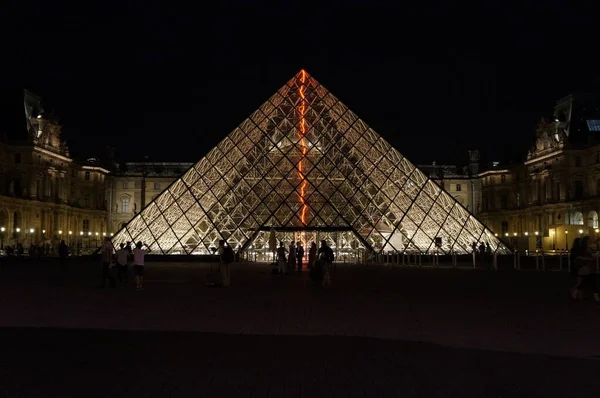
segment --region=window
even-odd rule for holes
[[[506,221],[502,221],[501,226],[502,232],[502,234],[504,237],[507,232],[508,234],[508,222]]]
[[[516,206],[519,207],[520,207],[520,193],[516,193]]]
[[[506,182],[506,175],[502,174],[501,177],[501,182],[504,183]]]
[[[123,189],[129,189],[129,185],[128,182],[124,181],[123,184]]]
[[[154,190],[161,190],[161,184],[157,182],[155,182],[154,185]]]
[[[141,187],[141,181],[135,181],[134,186],[135,189],[140,189]]]
[[[13,214],[13,230],[16,230],[16,228],[20,228],[21,227],[20,222],[19,213],[15,212]]]
[[[16,153],[14,156],[14,163],[16,164],[20,164],[21,162],[21,155],[20,153]]]
[[[122,211],[123,213],[127,213],[128,212],[129,200],[128,198],[123,198],[122,201]]]
[[[560,194],[561,196],[560,188],[560,184],[558,181],[555,185],[556,194],[555,198],[556,200],[560,200]]]
[[[84,179],[87,181],[91,180],[90,179],[90,172],[88,171],[86,171],[84,175]]]
[[[501,195],[500,198],[501,205],[501,209],[506,209],[508,206],[508,199],[507,195]]]
[[[90,205],[90,196],[89,192],[84,192],[83,196],[84,204],[85,207],[89,207]]]
[[[86,235],[89,231],[89,220],[84,218],[82,226],[82,230]]]
[[[461,184],[456,184],[456,191],[461,191]]]
[[[577,156],[575,158],[575,166],[577,167],[581,167],[582,163],[581,161],[581,157]]]
[[[600,120],[587,120],[587,123],[589,131],[600,131]]]
[[[575,181],[575,199],[583,199],[584,195],[584,188],[583,181]]]

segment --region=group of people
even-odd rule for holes
[[[316,242],[312,242],[308,254],[308,260],[307,267],[313,275],[312,279],[323,283],[324,286],[331,286],[330,271],[330,266],[334,260],[333,250],[328,246],[326,240],[321,240],[321,247],[317,250]],[[298,241],[297,243],[291,242],[287,250],[283,241],[277,249],[276,254],[277,267],[275,273],[279,275],[286,275],[291,271],[301,272],[303,268],[303,264],[305,253],[302,243]]]
[[[134,273],[136,284],[136,290],[143,290],[144,264],[145,255],[152,250],[141,242],[137,242],[133,250],[131,242],[121,243],[119,249],[115,252],[111,239],[107,237],[101,250],[102,262],[102,287],[106,288],[108,282],[112,288],[116,288],[116,279],[114,275],[114,269],[116,268],[119,282],[127,284],[129,277],[129,265],[133,264]]]
[[[571,275],[577,279],[572,290],[571,295],[574,300],[579,300],[583,299],[585,291],[592,293],[596,302],[600,302],[600,292],[598,288],[598,283],[596,275],[596,259],[591,251],[589,241],[589,235],[582,238],[576,238],[573,243],[570,253],[571,261]]]

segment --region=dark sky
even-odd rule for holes
[[[402,6],[373,1],[319,2],[286,2],[274,3],[221,1],[219,6],[188,6],[175,1],[122,1],[114,4],[107,2],[21,2],[7,13],[10,22],[4,25],[3,87],[28,87],[43,96],[47,108],[56,108],[72,151],[79,156],[100,155],[106,145],[115,144],[122,159],[149,156],[155,160],[197,160],[303,67],[359,116],[415,163],[465,162],[467,149],[479,148],[487,160],[504,159],[507,154],[526,151],[534,135],[536,122],[543,114],[551,114],[555,101],[575,90],[586,90],[599,80],[597,12],[556,1],[488,2],[478,7],[429,2]]]

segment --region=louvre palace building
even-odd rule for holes
[[[574,94],[557,102],[553,117],[541,121],[535,130],[535,143],[521,164],[480,164],[478,151],[469,151],[464,166],[430,164],[415,166],[305,71],[301,71],[283,86],[205,156],[178,162],[142,161],[117,163],[112,153],[90,154],[88,159],[71,159],[57,116],[45,113],[41,98],[26,90],[13,91],[2,104],[4,120],[0,121],[0,235],[2,246],[42,244],[55,248],[61,239],[82,253],[94,251],[104,236],[111,236],[114,243],[143,240],[158,254],[210,254],[222,237],[238,250],[263,255],[271,251],[269,240],[310,242],[327,239],[340,257],[360,251],[378,252],[469,253],[473,243],[485,243],[498,253],[508,253],[511,249],[548,251],[567,248],[577,236],[589,235],[597,242],[600,205],[600,117],[598,95]]]

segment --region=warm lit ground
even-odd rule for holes
[[[238,265],[233,267],[231,289],[210,288],[205,286],[207,264],[148,263],[146,289],[139,292],[123,286],[115,290],[98,288],[99,265],[92,263],[72,264],[66,276],[54,265],[0,265],[0,318],[2,350],[0,357],[0,396],[83,396],[132,397],[143,396],[272,397],[392,396],[415,397],[600,396],[600,307],[591,301],[572,303],[567,298],[568,274],[555,272],[475,271],[471,270],[338,267],[334,274],[334,288],[324,291],[313,288],[304,275],[273,278],[264,266]]]

